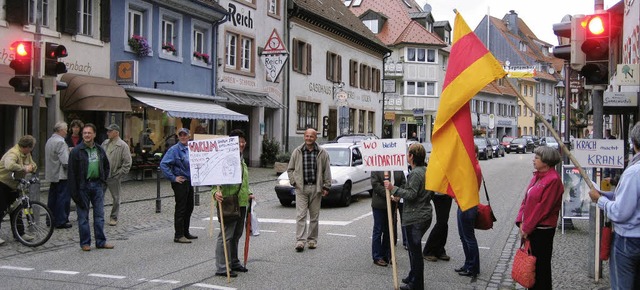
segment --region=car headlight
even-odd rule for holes
[[[288,179],[279,179],[278,181],[278,185],[283,186],[291,186],[291,185]]]

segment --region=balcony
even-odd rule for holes
[[[399,79],[403,78],[404,74],[404,70],[403,63],[399,61],[388,61],[385,65],[384,79]]]

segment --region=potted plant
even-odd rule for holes
[[[162,46],[163,53],[169,54],[176,55],[177,51],[173,44],[171,43],[163,43]]]
[[[208,54],[199,52],[195,50],[193,54],[194,60],[199,60],[207,64],[209,64],[209,60],[210,56]]]
[[[289,152],[281,152],[276,156],[276,160],[274,164],[274,168],[275,172],[279,175],[287,170],[288,165],[291,155]]]
[[[138,35],[134,35],[128,40],[128,44],[133,52],[138,56],[141,57],[148,56],[151,52],[151,48],[148,43],[146,39],[143,37]]]
[[[261,164],[262,167],[272,167],[274,164],[277,156],[280,150],[280,144],[274,139],[269,139],[265,138],[262,142],[262,152],[260,156]]]

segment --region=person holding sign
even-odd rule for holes
[[[189,129],[185,128],[181,128],[178,132],[178,136],[179,142],[171,147],[164,156],[160,164],[160,168],[167,179],[171,181],[171,186],[174,192],[175,200],[174,227],[175,229],[174,242],[179,243],[191,243],[192,239],[199,238],[189,233],[190,218],[194,208],[194,191],[191,182],[191,178],[188,149],[187,145],[190,137]]]
[[[304,134],[305,143],[294,149],[291,155],[287,170],[288,175],[291,185],[294,187],[296,199],[296,240],[295,251],[302,252],[307,242],[309,249],[315,249],[317,246],[319,215],[322,197],[328,195],[331,184],[331,180],[330,161],[328,152],[316,143],[317,135],[316,129],[308,128]],[[306,222],[307,216],[307,212],[310,220],[308,231]]]
[[[242,153],[247,145],[243,131],[236,129],[229,134],[229,137],[237,136],[239,140],[239,148],[242,172],[242,182],[238,184],[223,185],[219,186],[219,192],[216,187],[212,188],[212,193],[217,202],[222,202],[225,197],[237,195],[238,199],[240,214],[238,218],[233,218],[224,216],[224,234],[227,246],[227,254],[230,265],[230,270],[229,275],[232,277],[237,277],[237,272],[248,272],[248,269],[241,264],[238,255],[238,247],[240,239],[243,233],[244,223],[248,204],[253,197],[252,193],[250,192],[248,180],[248,168],[242,157]],[[217,237],[216,252],[216,276],[227,276],[227,272],[224,249],[223,233],[221,231]],[[221,214],[218,210],[218,218]]]
[[[640,263],[640,203],[637,202],[640,198],[640,121],[631,129],[630,136],[634,151],[634,155],[624,171],[614,192],[600,192],[594,189],[590,190],[589,194],[592,201],[597,203],[597,207],[604,210],[608,218],[613,222],[614,230],[614,236],[611,246],[610,259],[611,289],[640,289],[640,271],[638,267]]]
[[[424,289],[424,264],[421,240],[431,224],[432,216],[432,207],[430,202],[434,193],[425,189],[425,181],[426,175],[425,158],[426,152],[423,146],[418,143],[414,143],[409,148],[407,156],[407,160],[412,169],[408,176],[406,184],[402,187],[394,186],[387,180],[384,181],[385,188],[388,189],[396,201],[402,198],[404,199],[402,226],[405,227],[408,245],[408,249],[410,262],[410,271],[407,277],[401,280],[407,285],[400,286],[400,289],[409,289],[420,290]]]
[[[374,264],[385,267],[389,264],[391,257],[391,245],[388,220],[387,215],[386,192],[384,185],[384,171],[371,171],[371,182],[373,190],[371,201],[373,220],[372,245],[372,256]],[[404,172],[400,171],[393,171],[394,186],[402,187],[406,183]],[[391,204],[393,220],[393,230],[395,234],[396,222],[396,209],[399,203],[395,201]]]

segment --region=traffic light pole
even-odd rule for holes
[[[40,100],[42,96],[40,72],[41,62],[41,27],[42,13],[37,13],[34,38],[33,57],[32,83],[33,90],[32,115],[31,122],[32,120],[32,134],[36,139],[36,143],[32,151],[32,155],[33,159],[36,164],[40,161],[39,152],[40,145],[45,140],[39,140],[40,134]],[[31,184],[30,193],[31,197],[35,200],[40,200],[40,183]],[[42,6],[42,0],[37,0],[37,9],[41,10]],[[38,168],[44,168],[44,164],[40,164]]]

